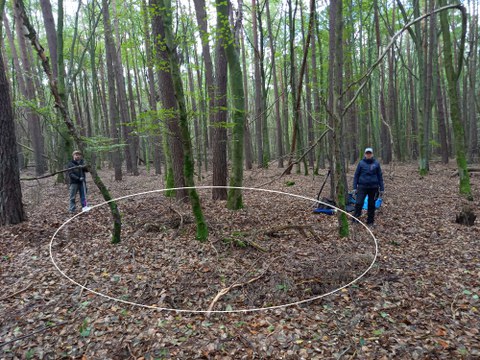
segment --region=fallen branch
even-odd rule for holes
[[[467,170],[469,173],[476,172],[480,172],[480,168],[467,168]],[[458,170],[457,170],[450,176],[453,177],[458,176],[459,174]]]
[[[40,332],[42,332],[46,330],[67,324],[68,322],[65,321],[54,325],[48,326],[46,326],[38,330],[34,331],[30,333],[11,340],[6,342],[0,343],[0,348],[7,345],[34,335]]]
[[[37,180],[46,178],[54,176],[60,173],[63,173],[74,169],[81,168],[85,167],[85,165],[78,165],[80,166],[71,167],[67,169],[60,170],[56,172],[44,175],[38,177],[20,178],[20,180],[27,181]]]
[[[264,230],[260,230],[259,232],[269,236],[273,236],[277,233],[285,230],[289,230],[293,229],[298,231],[300,234],[306,238],[308,237],[306,231],[307,230],[314,238],[318,240],[318,238],[314,232],[312,226],[313,225],[285,225],[277,227],[270,229]]]
[[[244,286],[249,284],[257,280],[262,277],[265,274],[263,273],[258,276],[251,279],[244,283],[235,283],[230,286],[219,291],[215,297],[212,301],[207,311],[207,316],[209,315],[213,308],[220,298],[229,292],[230,290],[235,288]]]
[[[0,301],[2,301],[15,296],[29,289],[32,284],[32,282],[31,282],[24,288],[12,294],[5,296],[1,298],[0,297]]]

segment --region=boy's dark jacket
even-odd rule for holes
[[[370,188],[379,188],[380,191],[384,191],[384,187],[383,176],[381,168],[379,162],[374,158],[369,159],[363,158],[359,163],[356,169],[353,182],[353,189],[357,189],[357,187]]]
[[[80,178],[85,178],[85,171],[87,171],[83,159],[82,159],[78,161],[72,160],[68,163],[67,168],[73,168],[75,169],[71,169],[68,173],[69,177],[69,182],[72,184],[81,184]],[[73,167],[78,167],[76,166],[83,166],[81,167],[75,168]]]

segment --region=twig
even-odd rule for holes
[[[176,232],[174,233],[173,238],[176,238],[180,231],[183,225],[184,221],[184,219],[181,213],[175,209],[173,207],[169,206],[170,210],[171,210],[177,214],[180,218],[180,222]]]
[[[68,322],[65,321],[54,325],[48,326],[46,326],[40,329],[30,333],[11,340],[6,342],[0,343],[0,348],[7,345],[26,338],[34,335],[40,332],[42,332],[49,329],[67,324]]]
[[[12,294],[5,296],[1,298],[0,297],[0,301],[2,301],[15,296],[29,289],[33,282],[30,282],[26,287]]]
[[[209,307],[207,313],[208,317],[210,313],[215,305],[222,296],[226,294],[232,289],[236,288],[237,287],[241,287],[249,284],[257,280],[262,277],[265,274],[263,273],[258,276],[251,279],[244,283],[235,283],[226,288],[224,288],[220,290],[212,301]]]
[[[20,178],[20,180],[27,181],[37,180],[54,176],[60,173],[63,173],[72,170],[72,169],[81,168],[85,167],[85,165],[78,165],[80,166],[71,167],[67,169],[60,170],[56,172],[40,176],[36,177],[22,178]]]
[[[460,295],[457,293],[454,298],[450,306],[453,318],[455,321],[456,317],[455,313],[456,311],[454,305],[456,301],[458,296]]]
[[[257,188],[261,188],[274,182],[280,179],[285,175],[288,174],[292,167],[297,164],[301,162],[304,157],[319,143],[328,132],[332,130],[330,127],[328,129],[324,131],[321,135],[300,157],[300,158],[288,165],[286,169],[283,171],[281,175],[265,183],[258,186],[257,187]]]

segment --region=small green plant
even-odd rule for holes
[[[284,184],[288,187],[292,187],[291,186],[295,185],[295,181],[288,181]]]
[[[87,337],[90,335],[91,331],[92,328],[90,327],[88,322],[89,320],[89,318],[85,318],[82,323],[82,324],[79,329],[80,335],[83,337]]]
[[[28,350],[25,354],[25,359],[29,360],[34,358],[35,352],[35,348],[32,348]]]

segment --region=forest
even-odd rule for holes
[[[143,0],[0,0],[0,319],[0,358],[209,359],[474,358],[479,357],[480,259],[478,222],[480,105],[478,1],[422,0]],[[371,147],[383,170],[386,191],[373,228],[354,223],[347,209],[356,164],[364,157],[364,149]],[[83,153],[86,200],[78,212],[69,211],[69,164],[75,150]],[[327,199],[338,207],[333,216],[316,214],[311,210]]]

